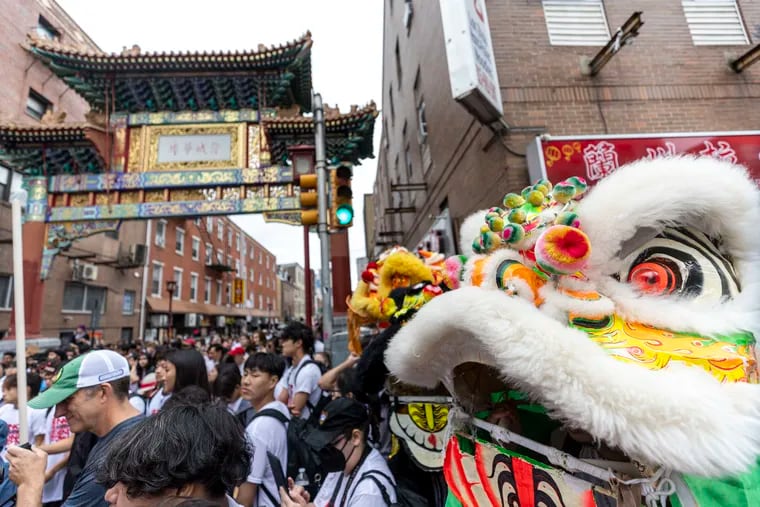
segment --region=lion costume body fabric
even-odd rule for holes
[[[461,232],[463,256],[447,259],[430,296],[423,299],[386,347],[385,364],[394,378],[406,384],[432,389],[443,385],[454,400],[449,416],[444,471],[454,505],[720,505],[743,506],[760,505],[760,390],[754,338],[760,330],[760,194],[744,168],[710,158],[679,157],[640,161],[622,168],[589,190],[580,178],[558,183],[540,181],[519,194],[507,194],[502,207],[486,209],[465,221]],[[498,412],[507,413],[496,425],[483,421]],[[580,446],[593,451],[592,459],[572,450]]]

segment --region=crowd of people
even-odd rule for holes
[[[272,336],[261,332],[229,338],[214,335],[200,339],[185,337],[163,346],[154,343],[106,346],[79,339],[67,349],[28,354],[27,382],[29,446],[20,445],[19,414],[15,357],[8,352],[2,359],[2,405],[0,409],[0,444],[5,434],[2,456],[7,473],[0,487],[0,505],[67,507],[112,505],[121,506],[167,505],[228,506],[384,506],[397,504],[396,482],[386,462],[389,450],[384,433],[369,421],[377,420],[356,387],[354,367],[359,358],[352,354],[339,365],[331,365],[329,356],[310,328],[296,321]]]

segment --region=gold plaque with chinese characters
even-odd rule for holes
[[[246,124],[209,124],[158,126],[144,127],[146,131],[144,138],[148,148],[142,151],[144,171],[170,171],[241,168],[245,166],[246,158]]]

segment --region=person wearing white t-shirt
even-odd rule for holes
[[[43,504],[63,501],[63,494],[64,481],[66,474],[66,465],[68,461],[69,453],[49,454],[47,459],[46,480],[42,497]],[[68,439],[72,435],[65,415],[55,418],[55,409],[47,409],[46,426],[46,431],[44,444],[48,445]]]
[[[322,372],[318,365],[314,362],[309,354],[314,346],[314,337],[310,328],[297,322],[288,325],[282,332],[280,338],[280,343],[282,347],[282,355],[291,359],[291,366],[286,370],[280,383],[282,387],[278,395],[279,401],[286,403],[293,417],[309,418],[312,408],[316,406],[321,396],[321,390],[318,385]]]
[[[255,353],[247,359],[244,365],[244,374],[241,385],[241,394],[244,399],[250,402],[256,413],[246,429],[246,438],[251,454],[251,469],[246,481],[240,486],[236,500],[245,507],[279,507],[280,503],[278,490],[267,453],[275,455],[279,459],[285,475],[287,464],[287,421],[291,418],[287,405],[274,399],[274,390],[285,369],[285,362],[279,355],[264,353]]]
[[[6,445],[0,454],[0,458],[6,460],[6,450],[8,446],[20,445],[25,442],[20,442],[17,379],[16,373],[7,376],[2,388],[5,404],[0,409],[0,418],[7,423],[9,430]],[[46,431],[45,427],[46,411],[27,408],[29,441],[37,447],[43,443]],[[31,399],[39,393],[41,379],[36,373],[27,373],[27,399]]]
[[[318,428],[306,437],[306,445],[319,450],[323,469],[327,475],[312,503],[307,503],[310,499],[307,492],[300,486],[291,485],[287,493],[284,488],[279,488],[283,507],[297,507],[305,505],[320,507],[387,507],[397,501],[396,483],[386,461],[379,452],[369,445],[367,439],[368,415],[364,406],[356,400],[345,398],[339,398],[330,402],[325,408]]]

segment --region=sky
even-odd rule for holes
[[[119,53],[126,46],[139,45],[142,51],[199,51],[256,49],[260,43],[269,46],[299,38],[308,30],[312,35],[312,82],[314,90],[322,95],[323,102],[333,107],[337,104],[343,112],[348,112],[352,104],[363,106],[373,100],[381,107],[383,2],[376,0],[247,0],[131,0],[119,3],[109,0],[56,0],[103,51]],[[301,227],[264,222],[260,215],[240,215],[232,219],[276,256],[278,264],[296,262],[304,266],[303,231]],[[376,169],[376,159],[367,159],[354,169],[353,183],[355,216],[354,225],[348,232],[351,254],[352,284],[356,284],[355,259],[365,255],[363,216],[363,194],[372,192]],[[320,265],[319,241],[316,234],[310,234],[311,266],[318,274]],[[378,151],[381,123],[379,116],[375,123],[374,154]]]

